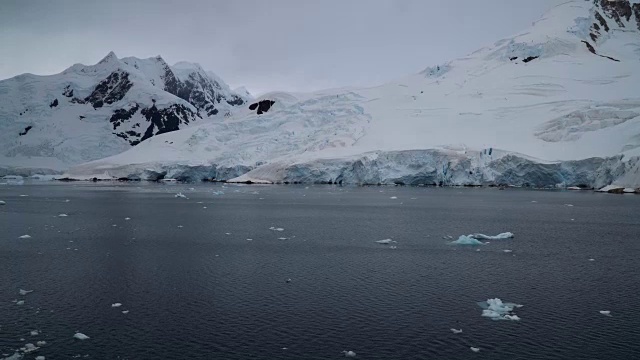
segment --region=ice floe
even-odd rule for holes
[[[39,349],[38,347],[31,343],[28,343],[23,347],[19,349],[24,353],[30,353],[35,351]]]
[[[278,238],[278,240],[285,240],[289,239],[285,237],[282,237]]]
[[[64,213],[62,213],[57,216],[59,217],[68,217],[68,215]]]
[[[1,200],[0,201],[0,205],[6,205],[6,202]]]
[[[509,249],[504,249],[503,252],[507,253],[511,253],[513,251]]]
[[[120,303],[114,303],[110,306],[114,308],[120,307],[123,305]]]
[[[91,338],[82,333],[78,332],[76,332],[73,337],[76,339],[82,340],[86,340]]]
[[[23,300],[19,300],[21,301],[16,301],[16,305],[20,305],[18,306],[24,305],[25,301]]]
[[[282,228],[270,227],[269,230],[276,231],[284,231],[284,228]]]
[[[123,220],[127,221],[131,220],[131,218],[127,217]]]
[[[611,311],[609,310],[602,310],[598,312],[601,314],[607,316],[611,316]]]
[[[39,335],[39,331],[37,330],[32,330],[31,332],[30,330],[30,334],[31,336],[35,336]]]
[[[187,196],[186,196],[180,192],[174,195],[176,196],[174,197],[179,198],[183,198],[187,199]]]
[[[19,360],[23,358],[23,356],[19,353],[17,352],[12,355],[5,358],[0,359],[1,360]],[[7,355],[8,354],[3,354],[3,356]]]
[[[493,298],[486,301],[476,303],[483,309],[482,316],[490,318],[493,320],[510,320],[517,321],[521,319],[514,313],[514,309],[522,307],[523,306],[518,304],[512,303],[503,303],[501,299],[497,298]]]
[[[454,245],[473,245],[471,246],[480,245],[484,245],[484,243],[470,236],[462,235],[457,239],[457,240],[449,242],[449,244]]]
[[[35,357],[35,360],[45,360],[45,356],[40,356],[42,355]]]
[[[124,314],[128,314],[129,312],[129,310],[125,310],[121,312]]]
[[[46,341],[39,341],[35,344],[39,347],[45,346],[47,344]]]
[[[343,352],[346,358],[347,357],[356,357],[356,353],[352,351],[343,351]]]
[[[392,196],[392,197],[389,198],[391,199],[397,199],[397,197],[396,196]]]
[[[379,240],[375,241],[376,243],[381,244],[386,244],[397,243],[397,242],[391,239],[382,239],[384,240]]]
[[[463,332],[462,329],[458,329],[453,328],[449,329],[455,334],[458,334]]]
[[[480,350],[480,348],[474,347],[470,347],[470,349],[474,352],[479,352]]]
[[[23,235],[18,238],[23,239],[28,239],[32,237],[29,235]]]
[[[19,294],[23,296],[24,296],[34,291],[32,290],[27,290],[19,289]]]
[[[505,232],[494,236],[491,236],[479,233],[469,235],[469,237],[480,240],[498,240],[512,238],[514,237],[514,234],[510,232]]]

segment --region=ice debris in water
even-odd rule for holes
[[[457,334],[462,333],[462,329],[458,329],[453,328],[449,329],[455,334]]]
[[[19,360],[23,358],[23,357],[20,353],[16,352],[11,356],[4,358],[1,359],[3,360]],[[2,354],[4,356],[8,354]]]
[[[502,251],[506,253],[510,253],[513,251],[509,249],[505,249],[505,250]]]
[[[392,196],[392,197],[389,198],[391,199],[397,199],[397,197],[396,196]]]
[[[595,261],[595,259],[594,258],[590,258],[589,261]]]
[[[37,330],[32,330],[31,332],[30,330],[30,334],[31,336],[35,336],[39,335],[39,331]]]
[[[494,236],[491,236],[479,233],[470,235],[468,236],[479,240],[496,240],[512,238],[514,237],[514,234],[510,232],[505,232]]]
[[[129,310],[125,310],[121,312],[124,314],[128,314],[129,312]]]
[[[31,343],[24,344],[26,345],[19,350],[21,350],[25,353],[29,353],[38,350],[38,347]]]
[[[6,202],[1,200],[0,201],[0,205],[6,205]]]
[[[174,195],[176,196],[174,197],[179,198],[186,198],[184,199],[188,198],[183,194],[180,192]]]
[[[17,301],[16,304],[17,305],[24,305],[25,301],[23,300],[19,300],[21,301]]]
[[[611,316],[611,311],[609,310],[602,310],[598,312],[601,314],[607,316]]]
[[[575,205],[569,204],[563,204],[568,207],[572,207]]]
[[[493,320],[510,320],[517,321],[521,319],[513,312],[515,308],[519,308],[523,306],[518,304],[512,303],[503,303],[501,299],[497,298],[493,299],[488,299],[487,301],[479,302],[478,301],[478,305],[483,309],[482,316],[491,318]]]
[[[285,237],[282,237],[278,238],[278,240],[285,240],[289,239]]]
[[[480,348],[474,347],[470,347],[470,349],[474,352],[479,352],[480,350]]]
[[[123,220],[127,221],[131,220],[131,218],[127,217]]]
[[[122,304],[120,303],[114,303],[110,306],[114,308],[122,306]]]
[[[270,227],[269,230],[278,231],[284,231],[284,228],[282,228]]]
[[[19,289],[19,294],[23,296],[24,296],[34,291],[32,290],[27,290]]]
[[[382,239],[384,240],[379,240],[375,241],[376,243],[383,244],[387,244],[396,243],[396,241],[394,241],[391,239]]]
[[[45,360],[45,356],[38,356],[34,359],[37,360]]]
[[[356,353],[352,351],[343,351],[343,352],[346,358],[347,357],[356,357]]]
[[[63,213],[62,213],[57,216],[59,217],[68,217],[68,215]]]
[[[46,341],[39,341],[35,344],[39,347],[43,347],[42,346],[46,345]]]
[[[18,238],[23,239],[28,239],[32,237],[29,235],[23,235]]]
[[[452,241],[448,244],[455,245],[484,245],[484,243],[470,236],[462,235],[457,239],[458,240]]]
[[[78,332],[76,332],[73,337],[76,339],[82,340],[86,340],[91,338],[82,333]]]

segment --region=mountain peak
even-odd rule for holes
[[[114,61],[117,61],[118,59],[116,55],[113,51],[110,51],[103,59],[98,62],[98,64],[102,64],[107,63]]]

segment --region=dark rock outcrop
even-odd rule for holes
[[[185,106],[180,104],[174,104],[164,109],[159,109],[154,105],[150,108],[141,109],[141,113],[150,123],[148,127],[140,141],[143,141],[155,135],[173,131],[179,130],[179,125],[184,124],[189,124],[190,119],[194,118],[196,114],[192,110]],[[157,129],[155,133],[153,129]]]
[[[62,93],[62,95],[69,98],[73,97],[74,91],[73,93],[73,89],[71,89],[70,85],[67,85],[64,89]]]
[[[20,132],[19,135],[22,136],[26,135],[29,131],[30,130],[34,127],[32,126],[28,126],[26,127],[25,127],[24,131]]]
[[[129,78],[129,73],[119,70],[113,72],[104,80],[99,83],[91,94],[83,100],[90,103],[91,103],[94,108],[99,108],[105,104],[111,104],[123,99],[126,94],[131,88],[133,85]]]
[[[55,99],[49,104],[50,108],[57,107],[59,103],[58,100],[59,99]]]
[[[538,58],[540,56],[531,56],[524,58],[522,61],[525,63],[527,63],[533,60]]]
[[[265,113],[275,104],[275,101],[271,100],[263,100],[256,103],[250,104],[249,109],[253,111],[256,110],[258,115]]]

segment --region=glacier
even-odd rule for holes
[[[330,89],[309,93],[272,92],[254,98],[242,88],[232,93],[225,84],[223,93],[229,95],[224,115],[207,115],[215,101],[177,98],[168,91],[162,104],[181,104],[202,117],[173,131],[157,132],[135,145],[105,150],[100,154],[88,150],[89,158],[68,158],[51,151],[50,143],[42,142],[41,151],[29,152],[14,144],[0,159],[0,171],[30,174],[46,167],[42,159],[57,159],[56,170],[73,179],[119,179],[156,181],[169,178],[181,181],[223,181],[249,183],[299,183],[380,185],[493,186],[600,188],[611,184],[632,190],[640,187],[640,30],[640,3],[627,1],[567,1],[550,9],[528,29],[470,54],[375,87]],[[180,63],[170,68],[178,83],[223,84],[223,80],[193,64]],[[117,60],[129,67],[137,65],[148,79],[172,88],[146,60]],[[17,154],[30,158],[28,165],[2,160]],[[135,108],[124,103],[120,108],[124,116]],[[74,142],[76,151],[90,145]],[[26,127],[14,126],[11,131],[27,131]],[[233,95],[243,100],[242,105],[231,99]],[[136,70],[129,70],[134,81]],[[140,99],[140,106],[151,106]],[[33,127],[23,138],[32,135]]]

